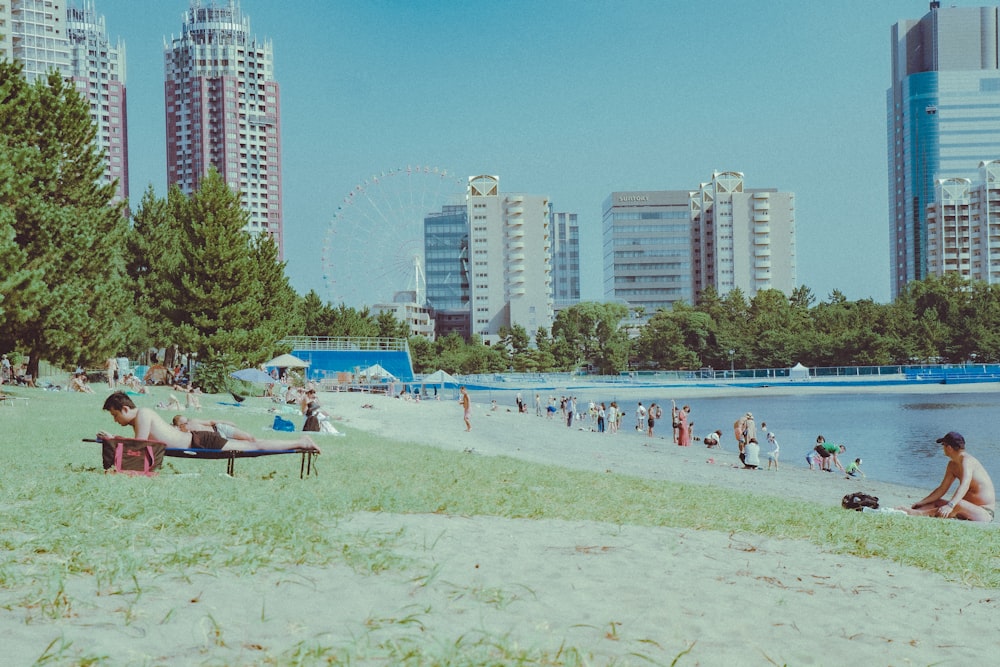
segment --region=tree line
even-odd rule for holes
[[[133,212],[115,198],[114,184],[102,184],[103,159],[85,100],[57,74],[28,84],[17,65],[0,61],[0,336],[0,349],[30,356],[29,373],[36,375],[40,358],[63,368],[98,366],[105,358],[158,348],[186,353],[196,353],[205,386],[224,386],[229,370],[257,365],[280,351],[280,341],[290,335],[407,337],[408,327],[391,315],[326,303],[314,291],[300,297],[290,285],[271,237],[246,234],[247,214],[219,174],[212,170],[190,196],[173,186],[162,199],[149,186]],[[693,304],[679,303],[648,316],[617,303],[584,302],[558,312],[551,329],[540,329],[532,340],[520,324],[502,329],[499,344],[485,346],[479,337],[409,338],[414,367],[419,374],[441,368],[451,373],[540,372],[586,370],[607,375],[633,369],[685,369],[743,367],[886,365],[932,362],[1000,362],[1000,288],[950,275],[910,283],[893,304],[879,304],[869,299],[852,302],[836,291],[820,303],[805,285],[788,296],[771,289],[748,299],[737,289],[723,296],[706,289]]]

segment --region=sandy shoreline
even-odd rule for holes
[[[358,512],[310,528],[335,535],[346,547],[376,542],[400,564],[377,573],[339,563],[323,567],[306,564],[242,575],[237,569],[162,574],[135,581],[141,596],[95,594],[92,578],[81,575],[60,583],[86,613],[49,622],[26,622],[13,612],[0,613],[0,636],[12,664],[32,664],[51,641],[66,642],[83,655],[108,655],[107,664],[327,664],[328,657],[358,665],[399,664],[401,654],[428,656],[407,664],[497,664],[677,665],[947,665],[992,664],[1000,596],[887,560],[832,554],[811,543],[740,533],[572,521],[510,519],[482,516],[416,515]],[[354,430],[477,456],[509,456],[537,463],[751,491],[839,506],[843,494],[860,490],[879,496],[885,505],[911,503],[927,491],[786,466],[776,472],[735,469],[736,451],[678,447],[666,439],[647,440],[631,431],[608,437],[552,420],[474,404],[472,432],[465,432],[460,408],[447,390],[440,401],[410,402],[365,394],[322,394],[321,400],[347,437],[321,439],[323,476],[303,484],[336,484],[337,449],[352,446]],[[746,511],[768,512],[767,501]],[[237,476],[233,484],[260,484]],[[121,621],[126,604],[130,621]]]
[[[465,433],[459,406],[445,391],[439,400],[415,402],[361,394],[325,394],[322,401],[349,426],[392,439],[436,446],[445,449],[489,456],[510,456],[528,461],[597,472],[609,472],[655,479],[717,486],[838,505],[845,494],[860,491],[878,496],[882,505],[889,507],[912,503],[926,495],[929,490],[864,479],[846,479],[839,472],[825,473],[787,464],[777,473],[765,469],[755,471],[733,468],[740,463],[730,434],[724,434],[724,449],[709,449],[697,442],[686,448],[677,447],[670,439],[661,436],[651,439],[630,431],[633,419],[627,415],[621,431],[613,435],[592,432],[590,422],[569,429],[559,418],[540,418],[532,414],[519,414],[503,406],[493,412],[489,403],[473,402],[473,433]],[[761,454],[762,466],[767,467],[765,447]],[[635,396],[648,395],[649,390],[639,389]],[[782,452],[789,458],[793,452]]]

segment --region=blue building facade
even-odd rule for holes
[[[951,178],[976,178],[980,163],[1000,157],[1000,7],[941,7],[933,1],[929,12],[922,19],[901,21],[892,28],[892,83],[887,93],[890,237],[890,280],[894,299],[909,281],[924,279],[928,274],[927,206],[935,202],[936,182]]]

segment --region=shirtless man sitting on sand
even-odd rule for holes
[[[964,437],[956,432],[950,432],[935,442],[942,443],[944,454],[950,459],[942,483],[925,498],[908,508],[903,507],[899,508],[911,515],[926,516],[935,516],[974,521],[991,522],[994,517],[996,501],[994,486],[988,473],[979,461],[965,451]],[[943,497],[956,480],[960,483],[955,493],[949,501],[944,501]]]
[[[123,392],[115,392],[106,399],[103,409],[109,412],[117,424],[124,426],[131,426],[134,431],[134,438],[144,440],[155,440],[164,443],[168,448],[230,450],[242,451],[247,450],[266,450],[271,451],[294,450],[320,454],[320,450],[312,439],[304,435],[295,441],[285,440],[228,440],[212,431],[182,431],[170,425],[156,412],[149,408],[137,408],[131,398]],[[100,441],[115,437],[103,431],[97,434]]]

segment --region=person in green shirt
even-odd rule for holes
[[[862,459],[857,457],[853,462],[851,462],[846,466],[845,473],[848,479],[860,476],[860,477],[864,478],[866,477],[864,473],[861,469]]]
[[[846,447],[843,445],[838,445],[826,442],[824,436],[820,435],[816,439],[817,444],[814,449],[821,456],[821,469],[832,473],[832,465],[836,465],[841,472],[846,472],[844,467],[839,461],[838,454],[846,452]]]

